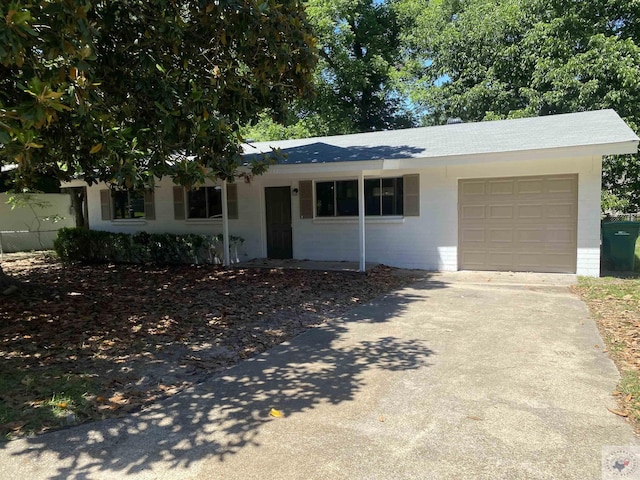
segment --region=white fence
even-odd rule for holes
[[[26,206],[16,206],[13,210],[7,202],[11,195],[0,192],[0,252],[12,252],[51,249],[59,228],[76,226],[71,207],[71,200],[69,194],[34,194]],[[59,220],[54,222],[54,217]]]

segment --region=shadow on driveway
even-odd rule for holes
[[[32,438],[13,441],[0,446],[0,478],[62,479],[107,478],[186,478],[190,467],[203,460],[215,458],[222,461],[249,445],[260,446],[260,427],[266,423],[278,420],[269,416],[270,409],[277,408],[285,413],[309,411],[321,404],[338,404],[352,400],[356,394],[367,387],[363,374],[370,370],[407,371],[427,366],[429,357],[434,354],[423,341],[399,338],[393,334],[363,338],[351,337],[350,328],[353,324],[384,323],[403,312],[416,298],[424,302],[425,294],[415,297],[406,289],[388,295],[318,328],[310,330],[291,341],[231,368],[222,374],[165,401],[128,417],[85,425]],[[428,288],[446,288],[445,282],[430,282],[420,286]]]

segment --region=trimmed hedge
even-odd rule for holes
[[[223,242],[222,235],[214,235],[155,233],[140,232],[133,234],[108,232],[80,228],[62,228],[54,242],[54,248],[62,262],[157,264],[215,264],[222,263]],[[234,252],[244,241],[241,237],[230,236],[230,251]]]

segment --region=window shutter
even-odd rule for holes
[[[237,184],[227,184],[227,196],[228,218],[231,219],[239,219],[238,205],[238,201]]]
[[[313,218],[313,181],[299,181],[299,194],[300,216],[301,219],[309,218]]]
[[[179,186],[174,186],[173,189],[174,213],[174,220],[185,220],[185,192],[183,187]]]
[[[101,216],[102,221],[106,221],[111,220],[111,193],[109,189],[101,189],[100,192]]]
[[[144,206],[145,218],[148,220],[155,220],[154,190],[145,190],[144,199]]]
[[[403,176],[403,188],[404,192],[403,199],[403,206],[404,216],[420,216],[420,183],[418,174],[413,174]]]

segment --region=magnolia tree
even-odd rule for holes
[[[311,76],[315,66],[315,43],[300,0],[115,0],[91,2],[82,0],[35,0],[28,2],[17,1],[0,3],[0,72],[0,165],[15,165],[9,186],[16,190],[28,188],[36,176],[53,176],[61,180],[81,177],[90,184],[100,181],[127,188],[153,186],[154,178],[171,176],[177,184],[194,185],[209,177],[233,179],[241,164],[239,127],[266,108],[279,113],[286,104],[309,93]],[[265,161],[253,161],[249,172],[259,174],[268,167]]]

